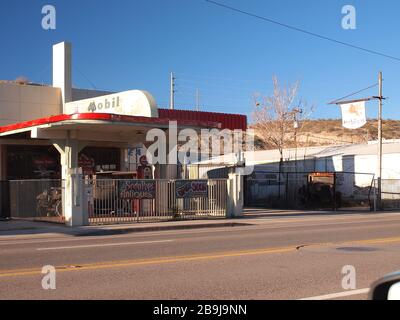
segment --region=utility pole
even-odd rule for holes
[[[297,157],[298,149],[297,138],[298,128],[299,130],[298,114],[302,114],[303,112],[303,110],[299,108],[294,108],[290,113],[293,117],[294,138],[295,148],[295,173],[297,174]]]
[[[174,108],[174,104],[175,104],[174,100],[175,90],[175,78],[173,72],[171,72],[170,75],[170,109],[173,110]]]
[[[377,167],[377,192],[377,206],[378,210],[382,210],[382,153],[383,147],[382,124],[382,111],[383,99],[382,72],[379,72],[379,94],[378,99],[379,103],[378,112],[378,144]]]
[[[200,107],[199,105],[200,97],[199,89],[196,89],[196,111],[199,111]]]

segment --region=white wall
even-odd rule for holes
[[[72,45],[66,42],[62,42],[53,46],[53,87],[57,87],[61,89],[61,94],[63,103],[72,101]]]
[[[22,85],[14,83],[0,83],[0,126],[31,120],[37,119],[54,115],[62,114],[62,109],[61,90],[57,88],[43,86],[27,85]]]

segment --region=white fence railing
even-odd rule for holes
[[[104,224],[138,222],[172,220],[199,219],[221,217],[226,217],[227,207],[227,179],[199,180],[156,180],[94,179],[85,181],[85,191],[90,224]]]

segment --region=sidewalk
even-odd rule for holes
[[[205,228],[231,227],[251,225],[251,223],[246,222],[241,219],[215,219],[211,220],[193,220],[179,221],[159,222],[139,223],[104,225],[96,225],[70,228],[60,224],[22,220],[16,220],[0,221],[0,239],[5,236],[41,235],[52,236],[66,235],[75,236],[97,236],[116,235],[141,232],[150,232],[168,230],[198,229]]]
[[[382,214],[400,214],[399,212],[381,212],[359,211],[338,212],[332,211],[312,211],[290,210],[275,210],[252,208],[246,208],[244,217],[233,219],[184,220],[180,221],[146,222],[137,223],[106,225],[96,225],[70,228],[62,224],[49,223],[23,220],[16,220],[0,221],[0,240],[14,236],[31,236],[33,235],[51,237],[59,237],[59,235],[80,237],[91,236],[108,236],[144,232],[151,232],[173,230],[196,229],[249,226],[253,226],[273,222],[280,222],[283,220],[314,219],[353,215],[358,216],[374,216]]]

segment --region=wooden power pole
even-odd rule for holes
[[[379,93],[378,100],[379,104],[378,111],[378,143],[377,166],[377,172],[376,176],[377,182],[377,209],[380,210],[382,209],[382,162],[383,146],[382,123],[382,114],[383,96],[382,73],[383,72],[379,72]]]

